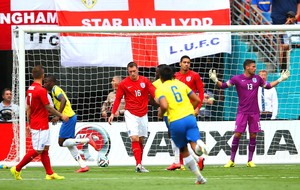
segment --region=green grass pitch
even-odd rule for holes
[[[148,190],[181,190],[185,189],[192,190],[194,189],[217,190],[296,190],[300,189],[300,164],[293,164],[289,165],[259,165],[255,168],[247,168],[246,165],[237,165],[233,168],[223,168],[223,166],[214,166],[210,165],[206,165],[202,173],[209,183],[202,185],[194,185],[195,175],[188,170],[182,171],[165,171],[166,166],[151,166],[145,167],[151,171],[148,173],[135,173],[134,166],[111,166],[106,168],[90,167],[90,171],[85,173],[75,173],[76,167],[54,167],[53,170],[57,173],[66,177],[66,180],[44,180],[45,176],[44,169],[39,167],[28,167],[22,171],[22,175],[23,180],[16,181],[10,173],[9,169],[0,169],[0,190],[92,190],[96,189],[103,190],[137,190],[141,189]]]

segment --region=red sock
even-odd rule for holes
[[[180,161],[180,164],[183,165],[184,165],[183,158],[182,154],[180,153],[179,157]]]
[[[144,148],[143,143],[139,142],[140,147],[141,151],[141,161],[142,163],[143,154],[143,150]]]
[[[41,155],[41,161],[46,171],[46,174],[50,175],[54,174],[53,173],[51,166],[50,159],[48,154],[48,150],[44,150]]]
[[[16,167],[16,171],[18,171],[18,172],[26,165],[30,162],[37,156],[39,155],[37,151],[36,153],[36,150],[32,149],[30,150],[29,150],[23,158]]]
[[[141,147],[138,141],[133,141],[132,144],[132,150],[136,161],[136,165],[141,164],[141,153],[142,155],[141,151]]]

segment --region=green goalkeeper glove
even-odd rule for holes
[[[217,77],[216,70],[214,70],[210,69],[209,72],[209,78],[216,84],[218,81]]]
[[[290,71],[288,70],[284,70],[281,72],[281,76],[276,80],[279,82],[281,82],[287,80],[290,76]]]

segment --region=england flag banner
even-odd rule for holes
[[[0,23],[1,29],[0,42],[0,50],[9,50],[13,49],[13,30],[20,26],[26,25],[35,26],[57,26],[57,16],[56,11],[55,4],[54,0],[28,0],[24,1],[16,0],[1,0],[0,11]],[[52,49],[59,48],[59,35],[52,33],[45,33],[41,34],[37,33],[26,34],[26,44],[25,49]]]
[[[203,33],[175,36],[145,36],[105,35],[90,35],[86,34],[80,35],[72,33],[60,35],[61,57],[62,65],[66,67],[81,66],[111,66],[126,67],[127,63],[131,61],[136,61],[141,66],[151,67],[160,64],[169,64],[176,63],[182,55],[186,54],[193,58],[224,52],[231,53],[231,41],[230,34],[222,33]],[[193,26],[230,25],[230,2],[226,0],[225,1],[213,0],[210,1],[204,0],[171,0],[68,0],[54,0],[57,13],[58,26],[80,26],[84,27],[101,26],[111,26],[115,27],[130,26],[140,27],[151,26]]]

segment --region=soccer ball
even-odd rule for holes
[[[109,159],[105,156],[100,156],[97,161],[97,165],[100,167],[108,167],[109,163]]]

